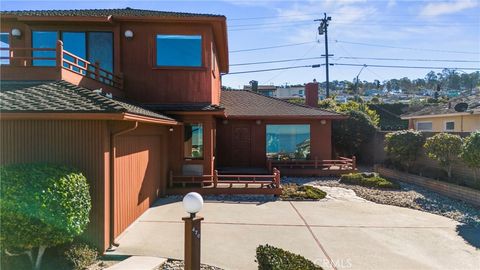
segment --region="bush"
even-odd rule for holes
[[[451,170],[456,158],[460,155],[461,151],[462,143],[462,139],[460,136],[446,133],[439,133],[431,137],[427,138],[424,148],[425,148],[428,156],[433,159],[438,161],[440,165],[447,173],[449,179],[451,179]]]
[[[0,242],[4,250],[25,250],[35,269],[39,269],[42,256],[46,248],[72,241],[77,236],[83,232],[89,221],[89,212],[91,208],[91,200],[87,180],[79,171],[65,166],[48,164],[19,164],[17,165],[9,165],[0,167],[0,177],[1,181],[0,194],[0,225],[2,229],[0,235]],[[38,248],[37,259],[32,258],[32,248]]]
[[[80,243],[82,244],[73,244],[69,249],[65,251],[65,258],[69,264],[73,267],[74,270],[81,270],[85,269],[96,262],[98,255],[97,250],[93,248],[86,244]]]
[[[462,146],[461,155],[462,160],[471,168],[473,169],[474,173],[475,181],[479,180],[478,179],[477,170],[480,170],[480,131],[476,131],[472,133],[466,138],[465,138]]]
[[[279,248],[274,247],[267,244],[258,246],[256,250],[256,261],[258,264],[258,269],[261,270],[321,270],[323,269],[321,267],[316,265],[312,262],[304,257]]]
[[[424,138],[421,132],[416,131],[412,130],[404,130],[386,134],[385,141],[386,144],[385,149],[387,154],[391,160],[398,164],[404,165],[408,171],[412,167],[415,161],[424,142]]]
[[[285,200],[319,200],[325,198],[326,194],[325,192],[315,187],[306,185],[288,184],[284,185],[283,184],[281,198]]]
[[[376,173],[351,173],[342,175],[340,179],[340,183],[358,185],[368,187],[372,187],[384,189],[398,189],[401,187],[397,183],[393,182],[381,177]]]

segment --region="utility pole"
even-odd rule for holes
[[[327,17],[326,13],[324,13],[324,18],[322,19],[317,19],[313,21],[318,21],[320,22],[320,26],[318,27],[318,31],[319,35],[323,35],[324,33],[325,39],[325,54],[321,56],[325,56],[325,58],[326,64],[325,62],[326,70],[326,98],[329,98],[330,95],[329,90],[329,66],[328,57],[334,55],[329,55],[328,50],[328,22],[331,21],[331,17]]]

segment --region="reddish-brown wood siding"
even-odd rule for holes
[[[241,166],[262,167],[266,167],[266,125],[271,124],[310,124],[311,148],[311,155],[312,159],[316,157],[319,159],[331,159],[331,120],[325,120],[325,124],[321,124],[321,120],[263,120],[258,125],[255,120],[228,120],[227,124],[223,124],[223,120],[219,119],[217,122],[217,158],[216,162],[218,166]],[[248,128],[250,138],[249,142],[250,146],[243,145],[241,149],[237,149],[239,145],[235,145],[235,130]],[[244,161],[249,160],[248,164]]]
[[[114,234],[116,238],[120,234],[134,221],[151,206],[160,193],[166,179],[165,170],[165,161],[168,157],[163,155],[164,149],[163,139],[161,135],[127,135],[118,137],[116,141],[115,176],[115,197],[115,215],[114,213],[115,223]]]
[[[49,162],[73,166],[84,172],[89,182],[93,206],[90,217],[90,223],[85,235],[101,249],[107,248],[109,227],[108,216],[109,207],[108,186],[108,132],[104,121],[47,121],[17,120],[15,121],[1,121],[0,133],[1,137],[1,164],[27,163],[34,162]]]

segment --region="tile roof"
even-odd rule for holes
[[[158,111],[220,111],[224,109],[223,107],[218,105],[206,103],[177,103],[175,104],[145,104],[141,106],[143,107],[151,110]]]
[[[461,113],[454,110],[455,104],[462,103],[468,103],[468,108],[466,112],[480,111],[480,91],[478,93],[466,96],[463,96],[452,99],[449,101],[450,105],[450,109],[448,103],[443,103],[436,105],[428,106],[418,111],[402,115],[402,117],[408,118],[418,116],[440,115],[447,114]]]
[[[4,11],[0,12],[0,15],[5,16],[5,15],[22,16],[76,16],[99,17],[103,17],[112,15],[115,16],[144,16],[167,17],[225,17],[222,15],[206,14],[163,11],[151,10],[135,9],[127,7],[128,8],[114,9],[86,9],[64,10],[32,10],[10,11]]]
[[[296,104],[283,100],[262,95],[251,91],[241,90],[223,90],[221,94],[221,100],[220,104],[225,108],[225,113],[227,117],[231,116],[240,117],[298,117],[342,117],[342,114],[298,104]]]
[[[44,82],[46,81],[32,82],[15,82],[1,81],[0,94],[0,112],[4,113],[8,112],[12,113],[29,112],[41,112],[45,113],[52,112],[85,113],[128,113],[160,119],[176,121],[167,116],[140,107],[134,104],[107,97],[88,89],[80,87],[64,81]]]

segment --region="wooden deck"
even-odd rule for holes
[[[185,194],[194,191],[204,195],[211,194],[263,194],[267,195],[271,194],[276,195],[280,195],[282,191],[280,184],[280,171],[273,167],[271,174],[253,175],[248,175],[218,174],[218,171],[215,170],[213,175],[203,175],[193,176],[175,175],[170,171],[169,186],[167,189],[167,194]]]

